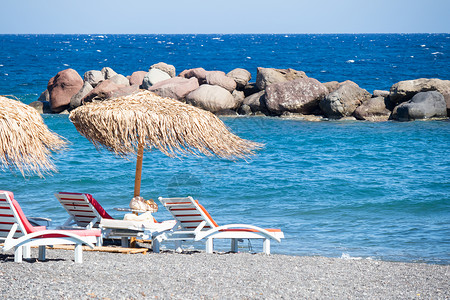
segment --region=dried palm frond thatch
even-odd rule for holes
[[[138,93],[97,103],[90,103],[79,107],[71,112],[70,119],[78,131],[94,144],[98,148],[102,146],[119,156],[125,156],[138,153],[139,143],[147,150],[155,148],[172,157],[180,155],[191,154],[197,155],[202,154],[209,156],[215,155],[219,157],[231,159],[238,158],[245,158],[254,154],[254,150],[261,148],[261,144],[242,139],[229,131],[224,123],[212,113],[180,102],[176,100],[161,97],[148,91],[142,91]]]
[[[34,108],[15,100],[0,96],[0,154],[1,168],[17,169],[21,172],[23,176],[27,175],[36,174],[43,178],[43,173],[47,173],[51,171],[55,171],[55,167],[50,160],[51,151],[58,151],[64,149],[67,143],[58,135],[48,129],[39,113]]]

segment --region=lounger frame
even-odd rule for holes
[[[164,241],[176,241],[176,247],[181,246],[181,242],[186,241],[205,241],[206,245],[206,253],[213,253],[213,243],[214,239],[231,239],[231,252],[238,252],[238,242],[242,239],[263,239],[263,252],[270,255],[270,240],[280,242],[284,235],[282,231],[278,229],[264,229],[256,226],[245,224],[231,224],[220,226],[216,223],[205,209],[190,196],[189,197],[167,198],[159,197],[159,200],[173,216],[177,223],[173,229],[156,237],[153,241],[153,252],[160,252],[160,243]]]

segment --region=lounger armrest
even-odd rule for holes
[[[48,218],[40,217],[27,217],[28,221],[34,226],[43,226],[50,227],[52,222],[52,219]],[[43,223],[46,223],[46,225],[43,225]]]
[[[61,230],[50,230],[40,231],[28,234],[21,237],[17,239],[13,239],[12,237],[17,228],[13,226],[14,232],[12,230],[5,241],[4,246],[2,250],[7,251],[17,246],[21,246],[31,240],[37,237],[49,235],[59,235],[64,236],[60,238],[68,237],[81,244],[85,244],[92,249],[95,248],[93,244],[85,240],[80,236],[74,233],[68,232]]]
[[[200,232],[196,234],[195,241],[197,241],[210,237],[219,232],[222,230],[229,229],[237,228],[240,229],[247,229],[254,230],[259,234],[267,238],[273,239],[274,240],[280,243],[281,239],[275,236],[275,235],[264,229],[256,226],[245,224],[227,224],[229,225],[225,225],[217,227],[216,227],[207,231]]]

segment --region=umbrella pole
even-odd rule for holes
[[[138,146],[138,150],[136,168],[135,178],[134,197],[140,196],[141,178],[142,173],[143,155],[143,150],[144,146],[143,143],[139,143]]]

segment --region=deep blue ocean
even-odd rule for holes
[[[272,253],[293,255],[312,255],[450,264],[450,121],[387,122],[375,123],[356,121],[309,122],[265,117],[221,118],[233,132],[244,138],[264,143],[265,147],[251,160],[234,162],[211,158],[195,158],[171,159],[156,151],[144,154],[142,196],[150,198],[191,195],[203,204],[219,224],[245,223],[268,227],[282,228],[286,237],[281,244],[273,244]],[[197,67],[228,72],[237,67],[248,69],[255,80],[257,67],[291,68],[303,71],[322,82],[352,80],[370,92],[376,89],[388,90],[397,81],[424,77],[450,80],[450,34],[347,34],[343,35],[0,35],[0,94],[16,96],[25,103],[33,102],[46,89],[47,81],[59,71],[71,67],[80,73],[109,66],[119,73],[127,75],[161,61],[174,65],[178,73],[185,69]],[[24,178],[18,173],[0,172],[0,189],[12,190],[28,216],[51,217],[54,225],[62,224],[68,216],[53,195],[57,191],[87,192],[92,194],[114,217],[121,218],[123,214],[112,209],[127,206],[133,193],[135,161],[116,158],[107,151],[98,152],[93,145],[78,133],[66,115],[44,115],[45,122],[53,130],[71,142],[68,151],[53,155],[59,172],[42,179],[36,176]],[[161,206],[155,217],[161,221],[170,217]],[[260,250],[262,245],[256,241],[252,243],[253,250]],[[228,245],[218,243],[217,250],[226,250]],[[242,251],[248,251],[248,245],[244,242]]]

